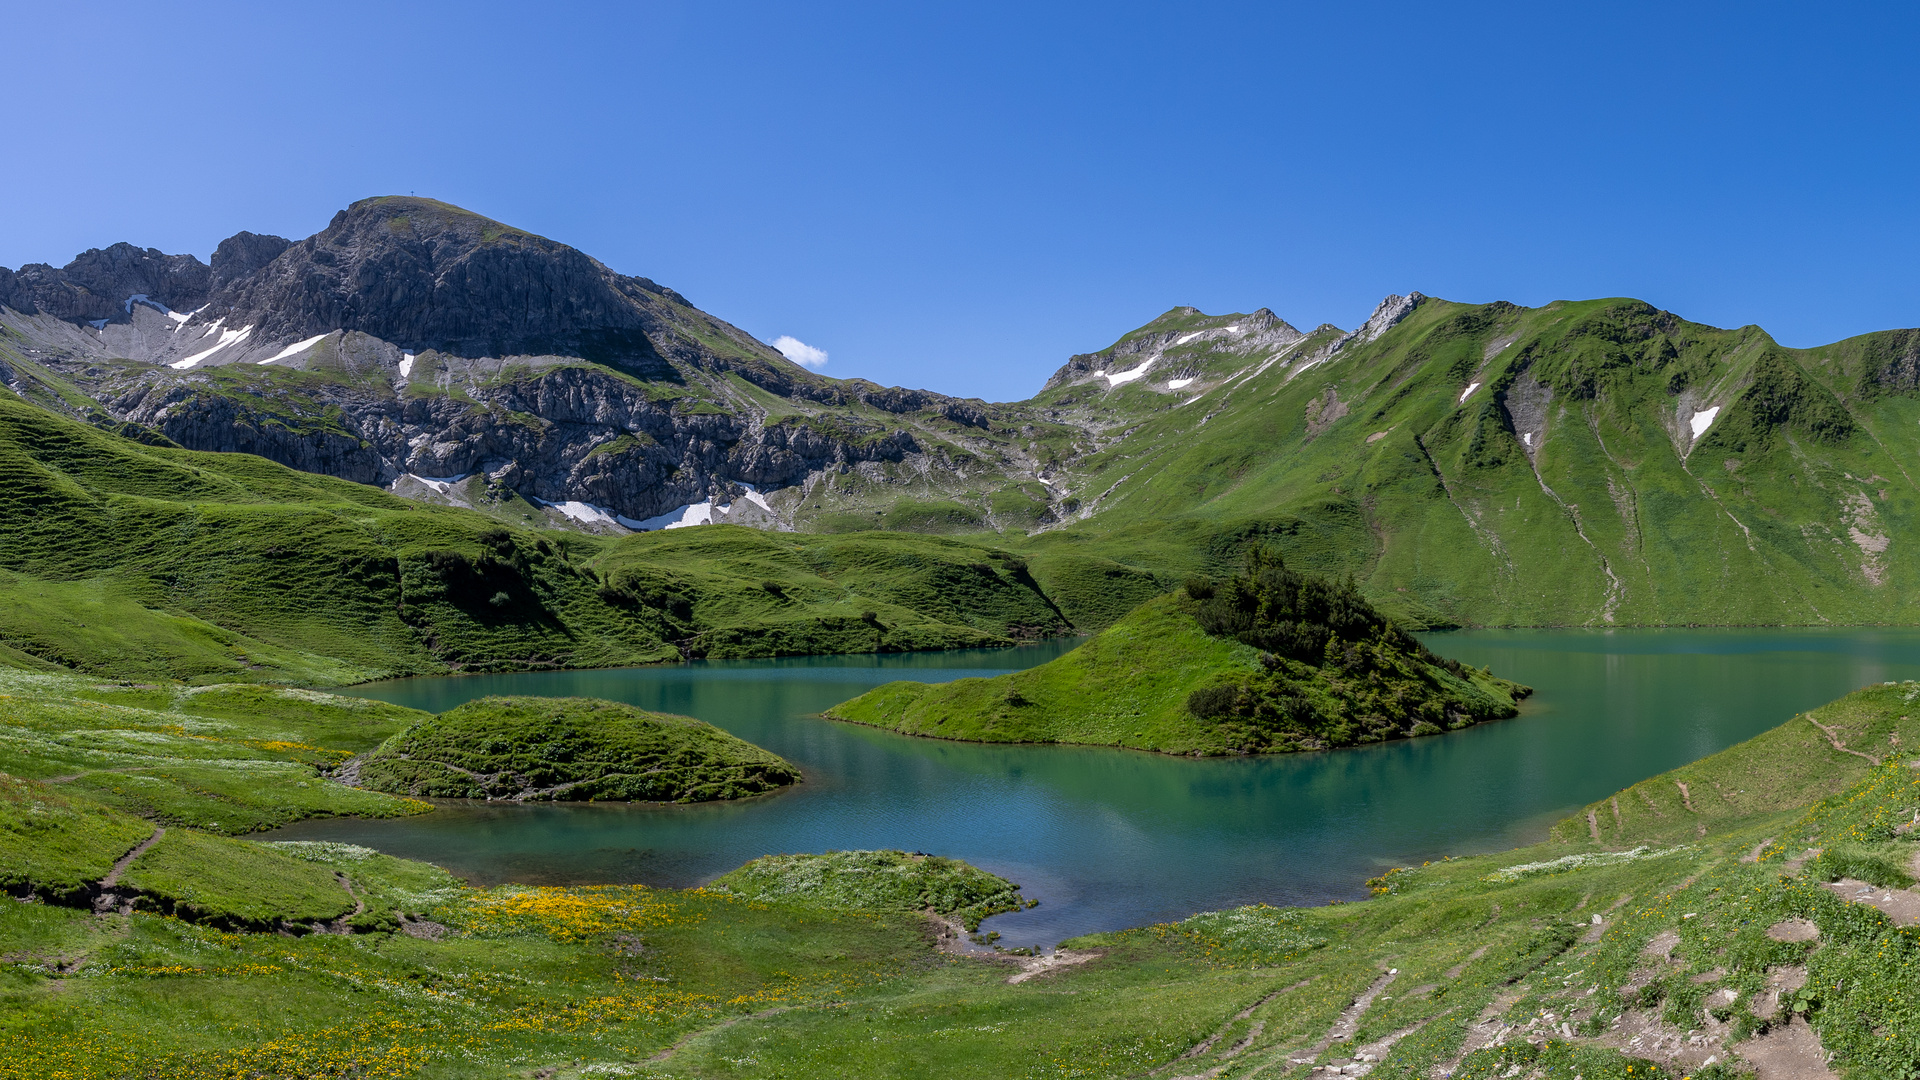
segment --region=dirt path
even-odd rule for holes
[[[1804,718],[1823,733],[1834,749],[1862,758],[1877,766],[1882,763],[1880,759],[1860,751],[1848,748],[1842,740],[1836,734],[1835,729],[1819,723],[1808,714]]]
[[[58,784],[69,783],[95,773],[109,773],[126,775],[158,767],[150,764],[144,765],[91,769],[76,773],[40,779],[39,783]]]
[[[114,864],[109,873],[99,884],[100,889],[104,890],[115,886],[123,873],[133,861],[143,854],[162,838],[166,831],[165,826],[156,826],[153,833],[121,858]]]
[[[1271,991],[1233,1015],[1214,1032],[1188,1050],[1175,1060],[1150,1072],[1147,1076],[1154,1076],[1175,1067],[1181,1062],[1200,1057],[1209,1052],[1232,1028],[1235,1023],[1246,1020],[1258,1009],[1284,993],[1307,986],[1314,980],[1310,978],[1289,986]],[[1264,1030],[1265,1022],[1257,1022],[1248,1035],[1221,1056],[1231,1059],[1245,1050]],[[1192,1080],[1182,1076],[1174,1080]]]
[[[115,862],[108,873],[95,887],[95,894],[92,904],[94,914],[105,915],[117,912],[124,914],[130,912],[130,904],[122,904],[118,895],[112,891],[130,864],[147,851],[164,836],[166,831],[164,826],[156,826],[152,834]]]
[[[696,1030],[685,1034],[668,1047],[646,1058],[648,1062],[659,1062],[668,1060],[675,1054],[700,1037],[716,1033],[742,1022],[762,1019],[793,1010],[793,1006],[784,1006],[761,1011],[750,1015],[733,1017],[712,1026]]]
[[[1303,1055],[1314,1059],[1323,1053],[1335,1042],[1350,1039],[1358,1028],[1360,1019],[1378,997],[1397,977],[1398,969],[1392,969],[1379,975],[1338,1017],[1325,1035]]]
[[[366,909],[365,899],[355,891],[349,878],[343,872],[335,871],[335,878],[344,890],[353,898],[355,905],[352,911],[337,918],[332,922],[330,929],[333,933],[345,935],[352,933],[352,920],[364,913]]]
[[[1920,893],[1909,889],[1886,889],[1858,879],[1842,878],[1824,886],[1845,901],[1869,905],[1883,912],[1898,926],[1904,927],[1920,925]]]

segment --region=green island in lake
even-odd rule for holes
[[[1352,586],[1289,570],[1278,557],[1256,547],[1245,572],[1217,585],[1205,577],[1189,579],[1179,593],[1149,601],[1071,652],[1038,668],[988,679],[963,679],[941,684],[893,682],[827,711],[827,716],[917,735],[979,741],[1102,744],[1199,755],[1317,750],[1435,734],[1492,719],[1512,718],[1529,688],[1435,655],[1373,608]]]

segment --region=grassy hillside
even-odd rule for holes
[[[416,504],[373,488],[287,469],[248,455],[198,453],[139,444],[0,395],[0,663],[130,678],[337,684],[392,674],[644,663],[692,655],[754,656],[993,645],[1069,627],[1017,559],[972,544],[913,536],[794,537],[724,526],[611,539],[506,528],[476,511]]]
[[[800,780],[799,771],[784,760],[704,722],[599,700],[487,697],[415,723],[389,739],[353,768],[360,786],[397,795],[515,800],[630,800],[690,802],[737,798],[767,792]]]
[[[1062,462],[1061,488],[1083,520],[1023,543],[1029,555],[1071,551],[1165,573],[1222,572],[1250,537],[1279,546],[1296,566],[1356,576],[1369,597],[1412,625],[1912,623],[1919,548],[1912,541],[1920,491],[1909,468],[1920,412],[1913,331],[1889,331],[1810,350],[1785,349],[1756,327],[1725,330],[1694,324],[1631,299],[1558,302],[1538,309],[1424,299],[1375,339],[1322,330],[1284,348],[1247,335],[1248,315],[1209,316],[1179,308],[1088,360],[1124,368],[1156,355],[1146,375],[1117,385],[1085,373],[1041,393],[1032,404],[1111,436],[1099,451]]]
[[[1374,610],[1349,587],[1292,571],[1256,548],[1248,571],[1219,585],[1197,578],[1176,595],[1152,600],[1073,651],[1043,666],[989,679],[964,679],[942,684],[892,682],[827,711],[826,716],[919,735],[987,742],[1052,742],[1122,746],[1180,754],[1258,753],[1321,749],[1438,733],[1516,714],[1514,702],[1527,688],[1434,656]]]
[[[1370,901],[1312,909],[1243,908],[1071,941],[1049,958],[971,959],[934,953],[923,917],[896,910],[919,877],[893,872],[915,857],[869,853],[763,860],[731,875],[742,890],[618,887],[466,889],[432,868],[341,844],[258,844],[172,830],[129,864],[139,902],[98,915],[57,883],[91,879],[150,824],[31,781],[8,779],[0,800],[0,844],[27,827],[68,839],[0,859],[40,902],[0,904],[2,1077],[232,1076],[547,1077],[1063,1077],[1368,1075],[1380,1080],[1530,1076],[1560,1080],[1731,1080],[1760,1060],[1863,1080],[1904,1076],[1920,1055],[1920,1017],[1911,1006],[1911,967],[1920,953],[1907,868],[1920,849],[1909,824],[1920,786],[1903,755],[1868,759],[1920,739],[1911,704],[1920,682],[1869,688],[1743,744],[1620,793],[1623,832],[1595,841],[1584,811],[1533,847],[1394,870],[1376,879]]]
[[[391,816],[425,811],[425,803],[342,786],[324,776],[354,754],[364,752],[426,714],[381,703],[298,690],[241,685],[194,687],[115,683],[80,677],[0,669],[0,773],[46,783],[80,805],[91,800],[168,827],[189,826],[216,833],[243,834],[318,815]]]

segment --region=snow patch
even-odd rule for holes
[[[441,494],[446,494],[452,487],[468,478],[472,474],[462,474],[450,477],[437,478],[408,473],[408,476]]]
[[[651,531],[711,524],[716,506],[710,499],[699,503],[685,505],[657,516],[637,521],[623,517],[616,518],[620,524],[628,528],[640,531]],[[719,513],[725,514],[728,508],[720,506]]]
[[[1689,420],[1693,439],[1697,440],[1710,427],[1720,410],[1719,405],[1708,409],[1695,412]]]
[[[259,364],[268,364],[297,355],[306,351],[325,339],[329,334],[322,334],[288,346],[271,357],[257,362]]]
[[[556,503],[543,502],[542,504],[558,511],[568,518],[582,523],[611,525],[620,523],[617,516],[604,509],[579,501],[567,501]]]
[[[1225,330],[1228,333],[1239,333],[1240,327],[1237,323],[1226,327]]]
[[[1173,343],[1176,346],[1185,344],[1204,335],[1209,331],[1199,331],[1186,334],[1176,339]]]
[[[774,512],[762,494],[753,485],[743,484],[741,485],[745,490],[745,499],[770,514]]]
[[[249,326],[239,330],[220,330],[218,341],[209,348],[169,364],[173,369],[185,369],[193,367],[200,362],[225,348],[244,340],[250,335],[253,327]],[[216,321],[215,328],[219,325]]]
[[[1522,440],[1524,445],[1530,448],[1532,447],[1532,433],[1522,433]]]
[[[404,380],[409,378],[414,364],[415,358],[414,354],[410,352],[405,352],[398,368],[400,377]]]
[[[1167,385],[1169,389],[1178,390],[1183,388],[1191,384],[1196,381],[1196,377],[1186,377],[1188,378],[1173,379],[1168,381]]]
[[[1470,384],[1463,390],[1458,399],[1457,403],[1462,403],[1482,385],[1479,381]]]
[[[1144,376],[1154,361],[1150,359],[1136,367],[1119,373],[1107,372],[1102,374],[1108,380],[1110,388],[1134,381]]]

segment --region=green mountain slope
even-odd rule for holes
[[[1291,571],[1256,548],[1247,573],[1218,586],[1203,579],[1190,582],[1180,594],[1151,600],[1077,649],[1041,667],[988,679],[964,679],[942,684],[892,682],[826,711],[826,716],[913,734],[970,741],[1098,744],[1198,755],[1314,750],[1434,734],[1516,714],[1514,702],[1529,689],[1435,656],[1379,614],[1349,587]]]
[[[1366,594],[1405,619],[1432,624],[1874,623],[1914,621],[1916,482],[1905,465],[1920,448],[1920,333],[1893,330],[1810,350],[1785,349],[1756,327],[1725,330],[1694,324],[1630,299],[1560,302],[1541,308],[1453,303],[1415,296],[1391,299],[1362,332],[1280,333],[1267,313],[1211,317],[1179,308],[1099,354],[1075,359],[1032,404],[1063,420],[1111,434],[1100,451],[1066,464],[1055,485],[1072,489],[1079,521],[1028,542],[1030,552],[1076,552],[1169,571],[1229,566],[1248,536],[1275,545],[1299,566],[1357,576]]]
[[[612,537],[508,529],[475,511],[421,504],[366,486],[289,469],[250,455],[202,453],[144,445],[0,395],[0,662],[68,668],[121,677],[216,681],[257,680],[333,684],[395,674],[551,666],[603,666],[679,659],[687,655],[742,656],[996,645],[1069,627],[1019,560],[977,545],[930,537],[770,534],[734,526]]]

